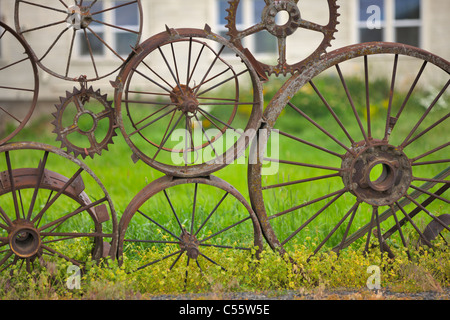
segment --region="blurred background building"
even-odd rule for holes
[[[446,59],[450,59],[450,44],[447,33],[450,29],[450,0],[338,0],[339,10],[337,32],[328,51],[359,42],[378,41],[401,42],[422,48]],[[99,18],[105,23],[91,23],[91,27],[102,38],[107,39],[111,47],[107,47],[90,34],[91,48],[86,47],[81,31],[74,41],[70,69],[73,74],[84,75],[86,69],[92,70],[91,62],[94,56],[100,69],[117,63],[118,54],[125,60],[131,50],[131,46],[136,40],[136,33],[124,31],[139,29],[139,14],[135,6],[125,6],[116,12],[104,11]],[[226,37],[227,11],[229,4],[227,0],[141,0],[143,17],[141,41],[165,30],[167,25],[172,28],[203,28],[207,23],[213,31]],[[69,31],[61,35],[56,26],[37,29],[43,25],[50,24],[58,21],[57,12],[36,7],[26,9],[27,4],[25,0],[21,4],[25,9],[21,11],[20,26],[23,30],[32,30],[25,35],[28,41],[44,54],[54,45],[51,51],[45,59],[56,63],[71,47],[72,36]],[[287,61],[298,61],[312,52],[322,40],[322,34],[302,29],[288,38]],[[63,80],[39,69],[40,87],[39,101],[43,104],[52,106],[66,90],[70,90],[78,83]],[[246,37],[243,44],[261,61],[275,59],[277,54],[276,38],[264,31],[251,37]],[[259,22],[262,10],[265,4],[264,0],[241,0],[236,21],[237,27],[242,30]],[[299,0],[298,4],[302,18],[320,24],[327,24],[329,16],[327,0]],[[9,25],[14,27],[14,0],[0,0],[0,18]],[[4,66],[13,61],[18,53],[11,51],[5,39],[0,39],[0,61]],[[94,83],[95,87],[112,94],[112,89],[109,81],[115,79],[116,72]],[[131,0],[104,0],[94,3],[98,10],[114,5],[127,3]],[[61,2],[74,3],[74,0],[41,0],[39,4],[56,7]],[[21,77],[23,83],[27,81],[27,74],[12,74],[11,77]],[[112,28],[111,24],[120,26]],[[84,1],[85,5],[91,1]]]

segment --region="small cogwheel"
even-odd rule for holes
[[[285,76],[297,72],[301,72],[305,68],[325,54],[327,47],[331,46],[330,42],[334,39],[333,34],[337,31],[336,27],[338,23],[337,18],[339,14],[337,11],[339,7],[336,3],[337,0],[327,0],[329,15],[328,24],[322,25],[302,19],[300,10],[297,4],[299,0],[265,0],[266,4],[262,11],[261,21],[254,25],[244,30],[237,30],[236,19],[240,0],[229,0],[229,6],[226,10],[229,15],[225,18],[228,22],[226,26],[229,29],[227,33],[232,43],[239,49],[244,51],[241,39],[264,30],[277,38],[278,48],[278,63],[275,65],[269,65],[253,59],[256,64],[255,68],[260,70],[268,75],[274,74],[278,76],[281,74]],[[288,64],[286,60],[287,47],[286,38],[294,33],[298,28],[302,28],[323,34],[323,40],[313,53],[301,61],[293,64]],[[282,25],[277,24],[275,17],[280,12],[286,12],[289,17],[286,23]],[[259,74],[263,79],[267,77],[263,74]]]
[[[66,97],[60,97],[60,104],[55,105],[57,110],[56,112],[52,113],[55,119],[52,123],[56,128],[52,131],[57,134],[56,140],[61,142],[61,148],[66,148],[68,153],[72,153],[76,156],[81,155],[84,159],[89,155],[92,159],[95,154],[101,155],[102,150],[108,150],[108,145],[113,143],[112,138],[118,134],[114,133],[116,128],[115,111],[112,107],[112,101],[107,101],[107,95],[101,95],[100,90],[94,91],[92,87],[86,88],[83,84],[81,89],[74,88],[72,93],[66,91]]]

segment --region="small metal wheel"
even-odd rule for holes
[[[194,29],[169,29],[148,39],[139,46],[121,71],[113,84],[116,88],[115,103],[117,122],[127,142],[132,149],[135,161],[140,160],[166,174],[185,177],[206,175],[223,167],[232,162],[244,152],[249,142],[254,136],[260,124],[263,105],[262,88],[257,75],[245,55],[220,36],[213,34],[207,25],[204,30]]]
[[[228,20],[227,29],[230,40],[239,50],[244,50],[243,40],[247,37],[267,32],[276,38],[278,51],[278,56],[276,64],[272,64],[259,61],[255,61],[258,65],[257,70],[261,70],[268,75],[275,74],[275,76],[292,74],[299,72],[321,57],[331,45],[331,41],[334,39],[333,35],[337,31],[336,27],[338,23],[337,19],[339,15],[337,11],[339,7],[336,0],[327,0],[327,4],[328,14],[328,18],[327,22],[323,24],[305,19],[305,12],[302,12],[302,3],[297,0],[265,0],[265,4],[261,14],[261,20],[254,25],[244,30],[238,30],[239,20],[244,18],[238,17],[240,0],[229,0],[228,16],[224,19]],[[302,29],[312,31],[322,37],[320,43],[317,47],[309,56],[305,57],[300,61],[293,63],[287,63],[288,37],[295,33],[298,29]],[[277,18],[284,16],[286,16],[284,21]],[[263,41],[256,37],[255,41]],[[326,12],[321,16],[327,16]],[[313,4],[316,6],[320,4]]]
[[[115,132],[116,126],[114,109],[112,107],[112,101],[108,101],[106,94],[102,95],[99,90],[94,91],[92,87],[87,88],[83,85],[80,89],[74,88],[72,93],[66,91],[66,97],[60,97],[60,104],[56,105],[57,112],[52,113],[55,119],[52,123],[56,128],[52,131],[57,134],[57,141],[61,141],[61,148],[66,148],[68,153],[72,153],[76,156],[81,155],[84,159],[89,155],[92,159],[95,154],[101,155],[103,150],[108,150],[108,145],[113,143],[112,138],[117,135]]]
[[[38,71],[30,50],[26,43],[20,38],[14,30],[4,23],[0,21],[0,41],[4,43],[8,43],[8,46],[2,47],[2,56],[0,60],[0,95],[2,99],[0,106],[0,145],[4,144],[15,136],[26,124],[29,120],[35,108],[38,96],[39,88],[39,84]],[[24,79],[27,79],[28,85],[23,85]],[[22,76],[11,76],[13,75],[24,75]],[[20,106],[21,102],[24,106]]]
[[[15,27],[17,32],[31,48],[34,59],[43,70],[60,79],[77,81],[80,75],[74,66],[75,57],[79,60],[84,57],[89,68],[83,68],[83,74],[87,76],[88,81],[97,80],[108,76],[117,71],[126,60],[127,56],[131,53],[131,49],[139,43],[142,30],[142,10],[140,0],[121,0],[117,1],[101,0],[90,1],[83,0],[49,1],[43,3],[39,0],[15,0]],[[99,63],[100,58],[111,60],[107,65]]]
[[[115,258],[117,250],[117,221],[112,201],[101,183],[88,167],[73,157],[52,146],[31,142],[5,144],[0,149],[0,155],[3,160],[0,166],[0,256],[0,271],[18,269],[30,272],[39,264],[44,267],[61,259],[80,266],[90,258],[96,260],[108,256]]]
[[[119,261],[123,263],[124,255],[129,258],[136,254],[141,258],[139,265],[134,267],[130,272],[157,266],[169,271],[174,277],[180,272],[186,284],[190,278],[207,273],[208,268],[215,266],[224,270],[228,268],[227,257],[237,252],[246,252],[257,256],[263,247],[263,237],[256,217],[250,206],[238,191],[228,183],[214,176],[198,178],[177,178],[169,176],[164,176],[152,182],[139,192],[129,204],[120,220],[119,227]]]
[[[450,66],[448,61],[420,49],[400,44],[384,43],[364,43],[332,51],[324,60],[290,79],[273,98],[266,109],[267,128],[271,134],[271,144],[279,146],[279,155],[264,154],[267,139],[251,148],[259,154],[249,167],[249,188],[252,205],[261,223],[264,234],[273,248],[285,252],[288,247],[296,244],[307,244],[315,255],[322,248],[337,252],[355,242],[367,250],[375,245],[392,256],[392,246],[410,248],[419,238],[427,242],[421,231],[429,221],[433,221],[448,231],[448,225],[438,217],[447,210],[449,201],[445,192],[449,186],[448,133],[449,76]],[[264,168],[268,168],[277,174],[264,175]]]

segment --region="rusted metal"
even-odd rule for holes
[[[12,42],[14,46],[19,45],[22,49],[21,55],[17,55],[15,60],[12,62],[2,59],[0,65],[0,93],[3,99],[0,106],[0,145],[6,143],[19,133],[28,122],[35,109],[39,92],[39,80],[37,67],[32,57],[32,53],[29,47],[26,43],[14,30],[0,20],[0,30],[3,41],[7,40]],[[31,84],[27,86],[21,86],[12,85],[9,72],[14,68],[25,68],[22,72],[28,72],[28,78]],[[23,93],[28,93],[28,97],[24,103],[26,104],[25,114],[21,116],[17,114],[14,109],[18,109],[16,105],[12,104],[17,96],[23,95]],[[6,127],[12,124],[13,129],[7,132]],[[15,96],[12,98],[8,97]]]
[[[243,153],[260,125],[263,106],[262,86],[258,75],[245,55],[234,47],[229,41],[211,32],[210,27],[206,25],[204,30],[198,29],[170,29],[151,37],[137,47],[112,84],[115,88],[115,103],[117,122],[126,141],[132,150],[134,159],[139,159],[165,174],[183,177],[193,177],[207,175],[224,167]],[[221,148],[215,148],[215,143],[227,129],[240,136],[230,149],[220,152]],[[220,131],[211,137],[202,126],[201,142],[195,142],[192,130],[194,122],[207,124]],[[184,148],[169,147],[168,142],[176,128],[182,128],[186,131]],[[166,121],[162,141],[153,141],[144,132],[153,128],[162,121]],[[244,127],[241,131],[235,127],[233,121],[237,112],[245,107],[251,108]],[[178,153],[183,156],[183,163],[175,165],[172,160],[164,160],[164,152]],[[215,156],[207,160],[199,159],[199,152],[206,147]],[[139,114],[144,106],[150,113],[143,118]],[[242,90],[248,91],[249,100],[243,100]],[[237,55],[223,55],[225,50],[231,50]],[[227,114],[223,117],[216,114],[221,110],[226,110]],[[137,81],[141,79],[145,81],[145,91]],[[243,85],[241,77],[249,77]],[[189,157],[195,157],[194,161],[189,161]],[[236,63],[231,65],[230,58]],[[141,95],[140,99],[136,98],[136,94]],[[160,61],[158,66],[155,61]]]
[[[117,135],[114,130],[117,128],[115,117],[115,110],[112,106],[112,101],[108,101],[106,93],[103,96],[99,90],[94,91],[91,85],[88,89],[84,83],[80,89],[74,87],[72,93],[66,92],[66,97],[60,97],[60,103],[55,105],[57,111],[52,114],[55,119],[52,123],[55,127],[53,133],[57,134],[56,140],[61,142],[61,148],[66,148],[68,153],[73,153],[76,158],[80,155],[85,158],[89,155],[92,159],[95,154],[101,155],[103,150],[108,150],[108,145],[113,143],[113,137]],[[102,131],[102,140],[98,141],[96,134],[99,124],[104,118],[108,123],[106,134]],[[88,143],[78,147],[70,138],[70,134],[76,134],[84,136]],[[83,126],[81,128],[79,122],[82,117],[87,117],[88,121],[86,122],[89,127]],[[104,109],[99,112],[94,113],[88,105],[94,104],[96,111],[99,105]],[[74,107],[77,111],[73,117],[73,109]],[[67,113],[73,118],[68,119]],[[68,122],[72,124],[67,126]]]
[[[25,262],[27,271],[31,271],[33,263],[44,258],[46,254],[54,255],[75,264],[80,265],[81,261],[70,257],[75,253],[66,253],[61,251],[62,247],[53,247],[53,242],[71,241],[77,239],[91,239],[91,257],[96,260],[110,255],[115,260],[117,248],[117,220],[113,204],[105,188],[98,179],[86,165],[62,150],[49,145],[33,142],[8,143],[0,147],[0,155],[6,159],[7,170],[0,173],[0,194],[3,200],[0,212],[2,221],[1,228],[8,235],[0,240],[5,247],[0,266],[0,271]],[[70,218],[87,211],[92,223],[93,230],[88,232],[80,231],[66,230],[62,227]],[[50,158],[57,157],[74,163],[80,168],[69,178],[47,168]],[[13,168],[14,160],[31,150],[42,151],[43,155],[36,168]],[[104,196],[95,201],[91,200],[86,191],[83,180],[83,176],[90,176],[104,192]],[[60,198],[68,204],[72,199],[78,208],[72,212],[63,211],[55,216],[53,206]],[[111,224],[112,229],[109,234],[103,231],[103,224],[107,221]],[[27,189],[31,196],[28,202],[23,199]],[[14,204],[11,208],[7,203],[7,198]],[[45,205],[39,208],[36,204],[42,201]],[[46,199],[41,198],[45,192]],[[47,214],[52,210],[52,215]]]
[[[355,198],[353,206],[348,206],[348,212],[342,212],[342,218],[324,239],[316,247],[313,254],[317,253],[344,222],[348,221],[347,229],[341,239],[341,243],[333,248],[337,252],[366,235],[366,251],[369,247],[370,236],[374,230],[381,230],[381,223],[386,222],[389,217],[394,218],[394,224],[387,233],[374,232],[382,251],[385,247],[385,241],[397,231],[404,246],[409,247],[401,228],[406,224],[412,226],[423,241],[427,241],[413,219],[420,212],[424,213],[443,229],[450,230],[448,226],[427,209],[433,202],[449,203],[444,193],[450,185],[447,179],[450,168],[444,169],[439,175],[428,177],[419,177],[414,172],[415,166],[445,165],[449,160],[445,156],[429,161],[421,161],[424,157],[432,155],[448,146],[448,142],[431,144],[428,151],[426,142],[421,145],[422,154],[413,156],[403,150],[408,146],[442,123],[449,115],[444,115],[425,127],[420,126],[440,98],[447,90],[450,81],[445,82],[445,77],[450,71],[450,63],[444,59],[421,49],[402,44],[374,42],[354,45],[338,49],[329,53],[321,60],[305,69],[303,73],[295,74],[286,82],[269,103],[263,115],[265,122],[263,128],[271,132],[275,130],[282,136],[324,152],[334,159],[340,159],[341,166],[322,166],[315,164],[308,164],[290,160],[264,158],[264,152],[270,135],[262,135],[259,142],[253,143],[251,154],[255,157],[248,169],[248,184],[251,202],[260,222],[265,237],[272,248],[286,254],[285,246],[305,228],[311,226],[314,219],[331,211],[335,203],[350,195]],[[403,56],[416,59],[421,66],[416,77],[411,78],[411,87],[395,116],[388,104],[386,122],[378,140],[375,136],[374,129],[369,117],[363,122],[357,111],[339,64],[357,58],[362,58],[366,91],[367,114],[370,115],[368,59],[371,55],[385,56],[393,61],[393,70],[388,101],[392,101],[398,61]],[[393,138],[398,139],[398,132],[392,136],[398,119],[407,112],[405,106],[427,64],[435,66],[442,70],[443,84],[432,103],[424,109],[423,114],[403,140],[394,144],[390,142]],[[264,190],[273,189],[282,191],[297,184],[308,183],[333,178],[342,180],[342,187],[311,200],[305,192],[305,200],[299,199],[297,206],[277,212],[268,211],[268,196],[264,197]],[[360,132],[361,140],[352,139],[351,128],[341,122],[331,105],[314,84],[314,77],[320,74],[331,67],[335,68],[345,94],[348,98],[350,106],[348,112],[354,119],[354,127]],[[310,138],[304,139],[282,131],[275,123],[285,109],[290,109],[308,122],[312,127],[333,140],[345,153],[336,152]],[[289,164],[306,171],[314,168],[335,171],[328,174],[322,174],[311,177],[264,186],[261,177],[262,164],[267,161],[275,161],[281,164]],[[306,85],[310,86],[312,92],[318,96],[330,118],[342,132],[345,138],[336,138],[335,133],[314,120],[299,107],[291,103],[291,99]],[[310,217],[302,225],[292,226],[294,231],[280,239],[278,230],[273,226],[281,217],[313,207],[317,203],[323,203],[307,215]],[[364,206],[371,208],[370,222],[350,236],[349,229],[359,209]],[[377,164],[383,169],[377,178],[371,178],[370,173]],[[379,213],[379,208],[386,208],[383,213]],[[420,181],[426,182],[420,185]]]
[[[322,58],[334,37],[333,36],[337,31],[336,27],[338,23],[337,19],[339,15],[338,10],[339,6],[336,4],[337,0],[327,0],[328,10],[329,15],[328,24],[322,25],[302,19],[300,10],[297,4],[299,0],[265,0],[266,4],[262,12],[261,21],[254,25],[244,30],[238,30],[236,20],[240,0],[229,0],[228,16],[225,18],[228,22],[226,26],[230,40],[239,49],[243,51],[242,39],[258,32],[265,30],[277,38],[278,48],[278,61],[276,65],[269,65],[257,60],[258,67],[269,75],[273,74],[277,76],[293,74],[302,71],[314,62]],[[295,33],[300,28],[314,31],[323,36],[323,39],[317,48],[307,57],[300,61],[290,64],[287,61],[287,37]],[[277,24],[276,17],[279,12],[286,12],[288,15],[288,19],[285,24],[281,25]]]
[[[85,70],[88,82],[101,79],[111,75],[120,69],[127,59],[114,49],[112,43],[102,34],[96,31],[93,25],[99,25],[108,28],[120,29],[121,31],[136,36],[136,41],[129,45],[133,47],[139,44],[142,32],[143,14],[140,0],[131,0],[124,3],[114,3],[108,7],[101,6],[107,1],[96,1],[86,2],[80,1],[70,6],[63,1],[56,1],[50,5],[44,5],[38,0],[16,0],[14,14],[16,31],[25,42],[30,46],[33,59],[41,69],[58,78],[71,81],[78,81],[79,75],[71,70],[74,59],[74,47],[75,38],[82,38],[82,45],[88,49],[92,68]],[[136,8],[139,18],[137,30],[131,30],[115,24],[103,21],[104,12],[114,13],[124,6]],[[110,52],[116,62],[106,69],[100,66],[94,54],[91,41],[99,41],[106,52]],[[48,23],[49,19],[45,19],[46,23],[37,25],[29,19],[37,9],[40,14],[46,13],[47,17],[56,22]],[[64,46],[64,56],[57,56],[66,63],[61,68],[50,57],[60,46]],[[61,37],[67,33],[71,33],[71,41],[68,47],[60,42]],[[58,32],[56,37],[45,36],[45,32],[51,27]],[[30,43],[31,39],[38,39],[38,43],[34,42]]]
[[[172,260],[170,270],[177,264],[182,264],[180,257],[186,254],[188,266],[190,260],[195,261],[201,272],[206,271],[201,266],[200,262],[206,264],[210,263],[215,264],[225,269],[226,261],[212,259],[205,250],[212,247],[221,250],[254,250],[254,255],[258,256],[263,248],[263,238],[257,218],[250,205],[245,199],[235,188],[225,181],[214,176],[187,178],[178,178],[170,176],[163,176],[149,184],[136,195],[126,208],[119,224],[119,238],[118,255],[121,263],[127,244],[143,244],[161,245],[173,249],[169,251],[161,249],[159,255],[148,261],[142,261],[137,270],[160,263],[167,259]],[[240,209],[232,216],[224,217],[223,213],[228,213],[227,211],[219,212],[224,205],[225,198],[237,203]],[[249,232],[253,232],[253,238],[249,242],[240,242],[236,235],[240,227],[246,224],[250,228]],[[175,194],[176,186],[192,186],[192,193],[187,195],[193,199],[180,205],[180,201],[186,194]],[[208,194],[208,203],[201,202],[202,194],[207,191],[211,192],[210,188],[205,191],[202,186],[209,186],[218,191],[212,191],[216,194],[217,202],[211,203],[213,195]],[[162,214],[163,207],[157,204],[158,200],[152,199],[159,195],[166,203],[168,211]],[[227,234],[233,234],[231,244],[221,242],[221,238]],[[134,223],[136,219],[144,217],[148,224]],[[210,212],[206,215],[200,216],[201,212]],[[223,223],[224,219],[230,219],[228,223]],[[145,228],[145,232],[138,231],[141,228]],[[160,238],[161,234],[168,236]]]
[[[444,225],[448,226],[450,226],[450,214],[443,214],[439,216],[439,220],[443,222],[444,226],[436,220],[431,221],[426,227],[423,232],[423,238],[419,238],[419,243],[422,245],[428,245],[434,240],[440,236],[444,238],[444,241],[446,241],[442,234],[445,228]]]

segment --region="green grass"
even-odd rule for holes
[[[261,260],[257,262],[246,252],[232,252],[225,257],[210,249],[208,254],[215,259],[229,263],[229,272],[225,273],[219,268],[209,267],[207,277],[203,278],[197,273],[187,287],[189,292],[248,290],[297,289],[303,286],[313,286],[319,283],[335,287],[363,287],[367,275],[364,268],[372,264],[384,264],[375,254],[365,259],[359,253],[365,239],[361,239],[337,261],[331,256],[321,257],[329,264],[323,264],[315,258],[306,268],[303,263],[313,250],[355,202],[355,196],[347,194],[329,208],[325,217],[303,230],[295,240],[289,243],[289,253],[307,269],[307,277],[301,277],[287,264],[266,247]],[[89,284],[80,292],[61,292],[61,282],[57,285],[51,281],[63,282],[64,266],[58,268],[60,273],[35,275],[29,279],[29,285],[37,290],[38,280],[50,287],[48,292],[65,297],[76,296],[99,296],[103,294],[121,297],[127,292],[132,295],[138,292],[148,294],[179,292],[184,290],[180,285],[186,270],[182,268],[173,271],[170,277],[164,278],[170,263],[168,258],[167,264],[156,265],[130,276],[112,262],[113,268],[99,269],[88,265],[96,272],[88,273],[84,279]],[[134,163],[131,158],[131,150],[117,129],[118,135],[109,149],[93,159],[87,158],[83,160],[105,186],[112,200],[119,220],[133,197],[147,185],[164,175],[141,161]],[[343,184],[341,178],[333,178],[321,183],[310,183],[306,186],[272,189],[264,191],[266,209],[269,215],[341,188]],[[310,141],[323,141],[321,145],[336,152],[343,152],[333,141],[319,135],[304,119],[300,119],[292,109],[285,108],[276,127]],[[340,160],[332,157],[325,157],[321,151],[280,137],[280,158],[331,166],[340,166]],[[51,117],[40,115],[15,137],[13,141],[37,141],[60,147],[52,132]],[[333,106],[345,123],[354,124],[347,128],[352,136],[360,134],[342,90],[336,90],[336,79],[331,78],[315,84],[337,102]],[[331,131],[337,132],[335,123],[327,120],[329,116],[316,96],[305,87],[301,95],[292,100],[293,105],[304,107],[306,112],[320,121]],[[231,184],[249,201],[246,164],[234,163],[214,174]],[[421,267],[433,276],[433,283],[439,286],[448,286],[449,277],[448,252],[444,251],[429,259],[437,259],[439,263],[435,264],[427,260]],[[262,177],[264,185],[305,178],[311,175],[329,174],[327,170],[298,171],[295,167],[281,164],[277,174]],[[307,208],[279,222],[274,220],[273,224],[282,240],[324,204]],[[383,128],[386,109],[386,94],[388,87],[386,82],[377,82],[375,86],[380,94],[374,96],[371,114],[374,127]],[[156,252],[154,246],[145,247],[131,246],[125,250],[126,269],[136,267],[144,258],[153,259]],[[188,185],[177,193],[172,193],[170,198],[178,200],[176,211],[185,217],[183,224],[188,227],[192,200],[192,185]],[[172,214],[163,195],[159,194],[147,208],[154,220],[163,221]],[[215,222],[217,226],[229,224],[238,216],[246,216],[245,210],[233,203],[222,205],[223,214]],[[197,200],[206,207],[198,209],[198,222],[203,220],[222,196],[218,192],[210,191]],[[423,93],[411,103],[412,107],[411,118],[396,127],[399,136],[407,132],[408,126],[423,114],[423,107],[420,100],[427,96]],[[354,222],[350,234],[369,221],[372,207],[362,205]],[[130,231],[130,237],[138,238],[148,234],[147,229],[150,225],[146,219],[136,219]],[[23,156],[13,162],[14,167],[36,167],[43,154],[37,154],[33,157]],[[55,159],[51,169],[70,177],[77,166],[68,166],[67,162]],[[411,288],[416,280],[397,273],[384,279],[391,285],[407,283]],[[95,181],[85,179],[86,190],[93,201],[102,194]],[[231,234],[223,243],[236,243],[243,234],[251,241],[252,229],[250,225],[241,230],[241,235]],[[364,105],[361,82],[350,80],[349,85],[354,92],[360,92],[355,97],[358,106]],[[444,163],[431,169],[419,167],[418,176],[432,177],[446,167]],[[431,139],[437,146],[447,139],[445,126],[440,126]],[[327,244],[328,248],[338,244],[346,228],[345,222]],[[417,234],[409,227],[404,231],[412,246],[417,240]],[[435,214],[447,213],[447,206],[433,205],[428,208]],[[266,102],[278,88],[280,81],[266,88]],[[74,230],[81,228],[90,228],[80,219],[66,228]],[[75,242],[67,244],[66,251],[76,250],[80,255],[88,253],[79,250],[80,245]],[[420,154],[422,145],[408,147],[408,156]],[[5,297],[19,297],[26,294],[17,290],[5,292]],[[401,250],[402,246],[397,236],[388,243],[394,248]],[[436,120],[435,114],[431,114],[421,128],[425,128]],[[113,291],[102,294],[102,287],[108,283],[113,284]],[[405,267],[404,252],[396,268]],[[425,217],[419,224],[422,229],[430,219]],[[363,107],[358,110],[363,119],[367,116]],[[331,273],[331,265],[340,271],[339,275]],[[158,142],[161,138],[160,133],[156,132],[153,139]],[[373,135],[378,136],[384,132],[374,128]],[[175,231],[177,227],[172,218],[170,228]],[[386,228],[393,223],[391,219],[381,226]],[[70,210],[62,203],[56,209]],[[395,105],[402,101],[401,97],[395,96]],[[344,140],[344,135],[340,132],[338,138]],[[171,250],[168,245],[161,250]],[[422,258],[419,254],[416,260],[420,262]],[[212,224],[210,232],[215,232]]]

